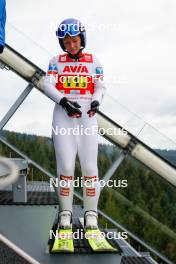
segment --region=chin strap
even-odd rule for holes
[[[83,48],[81,48],[78,53],[77,53],[73,55],[71,53],[67,52],[69,57],[72,59],[79,60],[82,56],[83,58],[83,53],[82,52]]]

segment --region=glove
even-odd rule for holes
[[[67,113],[69,117],[76,118],[80,118],[82,114],[82,113],[78,108],[82,107],[76,102],[72,102],[70,101],[65,97],[63,97],[60,101],[60,103],[59,104],[64,108]]]
[[[94,116],[98,109],[100,104],[97,100],[93,100],[95,101],[92,101],[91,106],[90,104],[91,107],[89,111],[87,113],[89,116],[90,117]]]
[[[4,46],[0,45],[0,53],[2,53],[4,49]]]

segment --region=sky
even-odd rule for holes
[[[137,134],[144,126],[145,136],[150,141],[153,134],[158,135],[155,131],[156,129],[172,140],[176,142],[176,47],[176,2],[172,0],[133,0],[85,1],[77,0],[73,1],[45,0],[32,0],[28,1],[20,0],[7,0],[7,43],[41,67],[46,71],[49,59],[61,52],[55,33],[60,22],[67,17],[74,17],[80,19],[87,29],[87,42],[86,51],[95,54],[100,60],[104,69],[107,91],[101,107],[102,112],[112,117],[115,121],[125,125]],[[50,136],[51,132],[52,113],[54,104],[34,88],[30,95],[4,128],[15,131]],[[11,72],[0,71],[0,96],[1,100],[0,107],[0,119],[24,89],[27,83]],[[164,136],[163,141],[169,141]],[[154,131],[150,135],[149,131]]]

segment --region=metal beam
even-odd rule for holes
[[[29,83],[28,85],[18,98],[15,102],[11,107],[9,110],[0,122],[0,132],[7,123],[11,117],[12,117],[19,107],[23,102],[29,94],[34,86],[32,85],[34,84]]]
[[[120,165],[124,159],[126,155],[126,152],[122,150],[121,150],[118,157],[108,170],[104,176],[103,179],[103,180],[106,184],[108,181],[112,176]],[[102,185],[101,187],[101,191],[102,191],[105,186],[103,187]]]

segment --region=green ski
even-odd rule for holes
[[[51,250],[51,253],[72,253],[74,252],[73,237],[72,238],[73,234],[71,227],[70,229],[58,229],[58,230],[53,246]]]
[[[89,244],[93,251],[98,252],[117,252],[118,250],[111,245],[103,235],[102,237],[102,233],[98,228],[96,229],[89,229],[85,230],[85,236]]]

